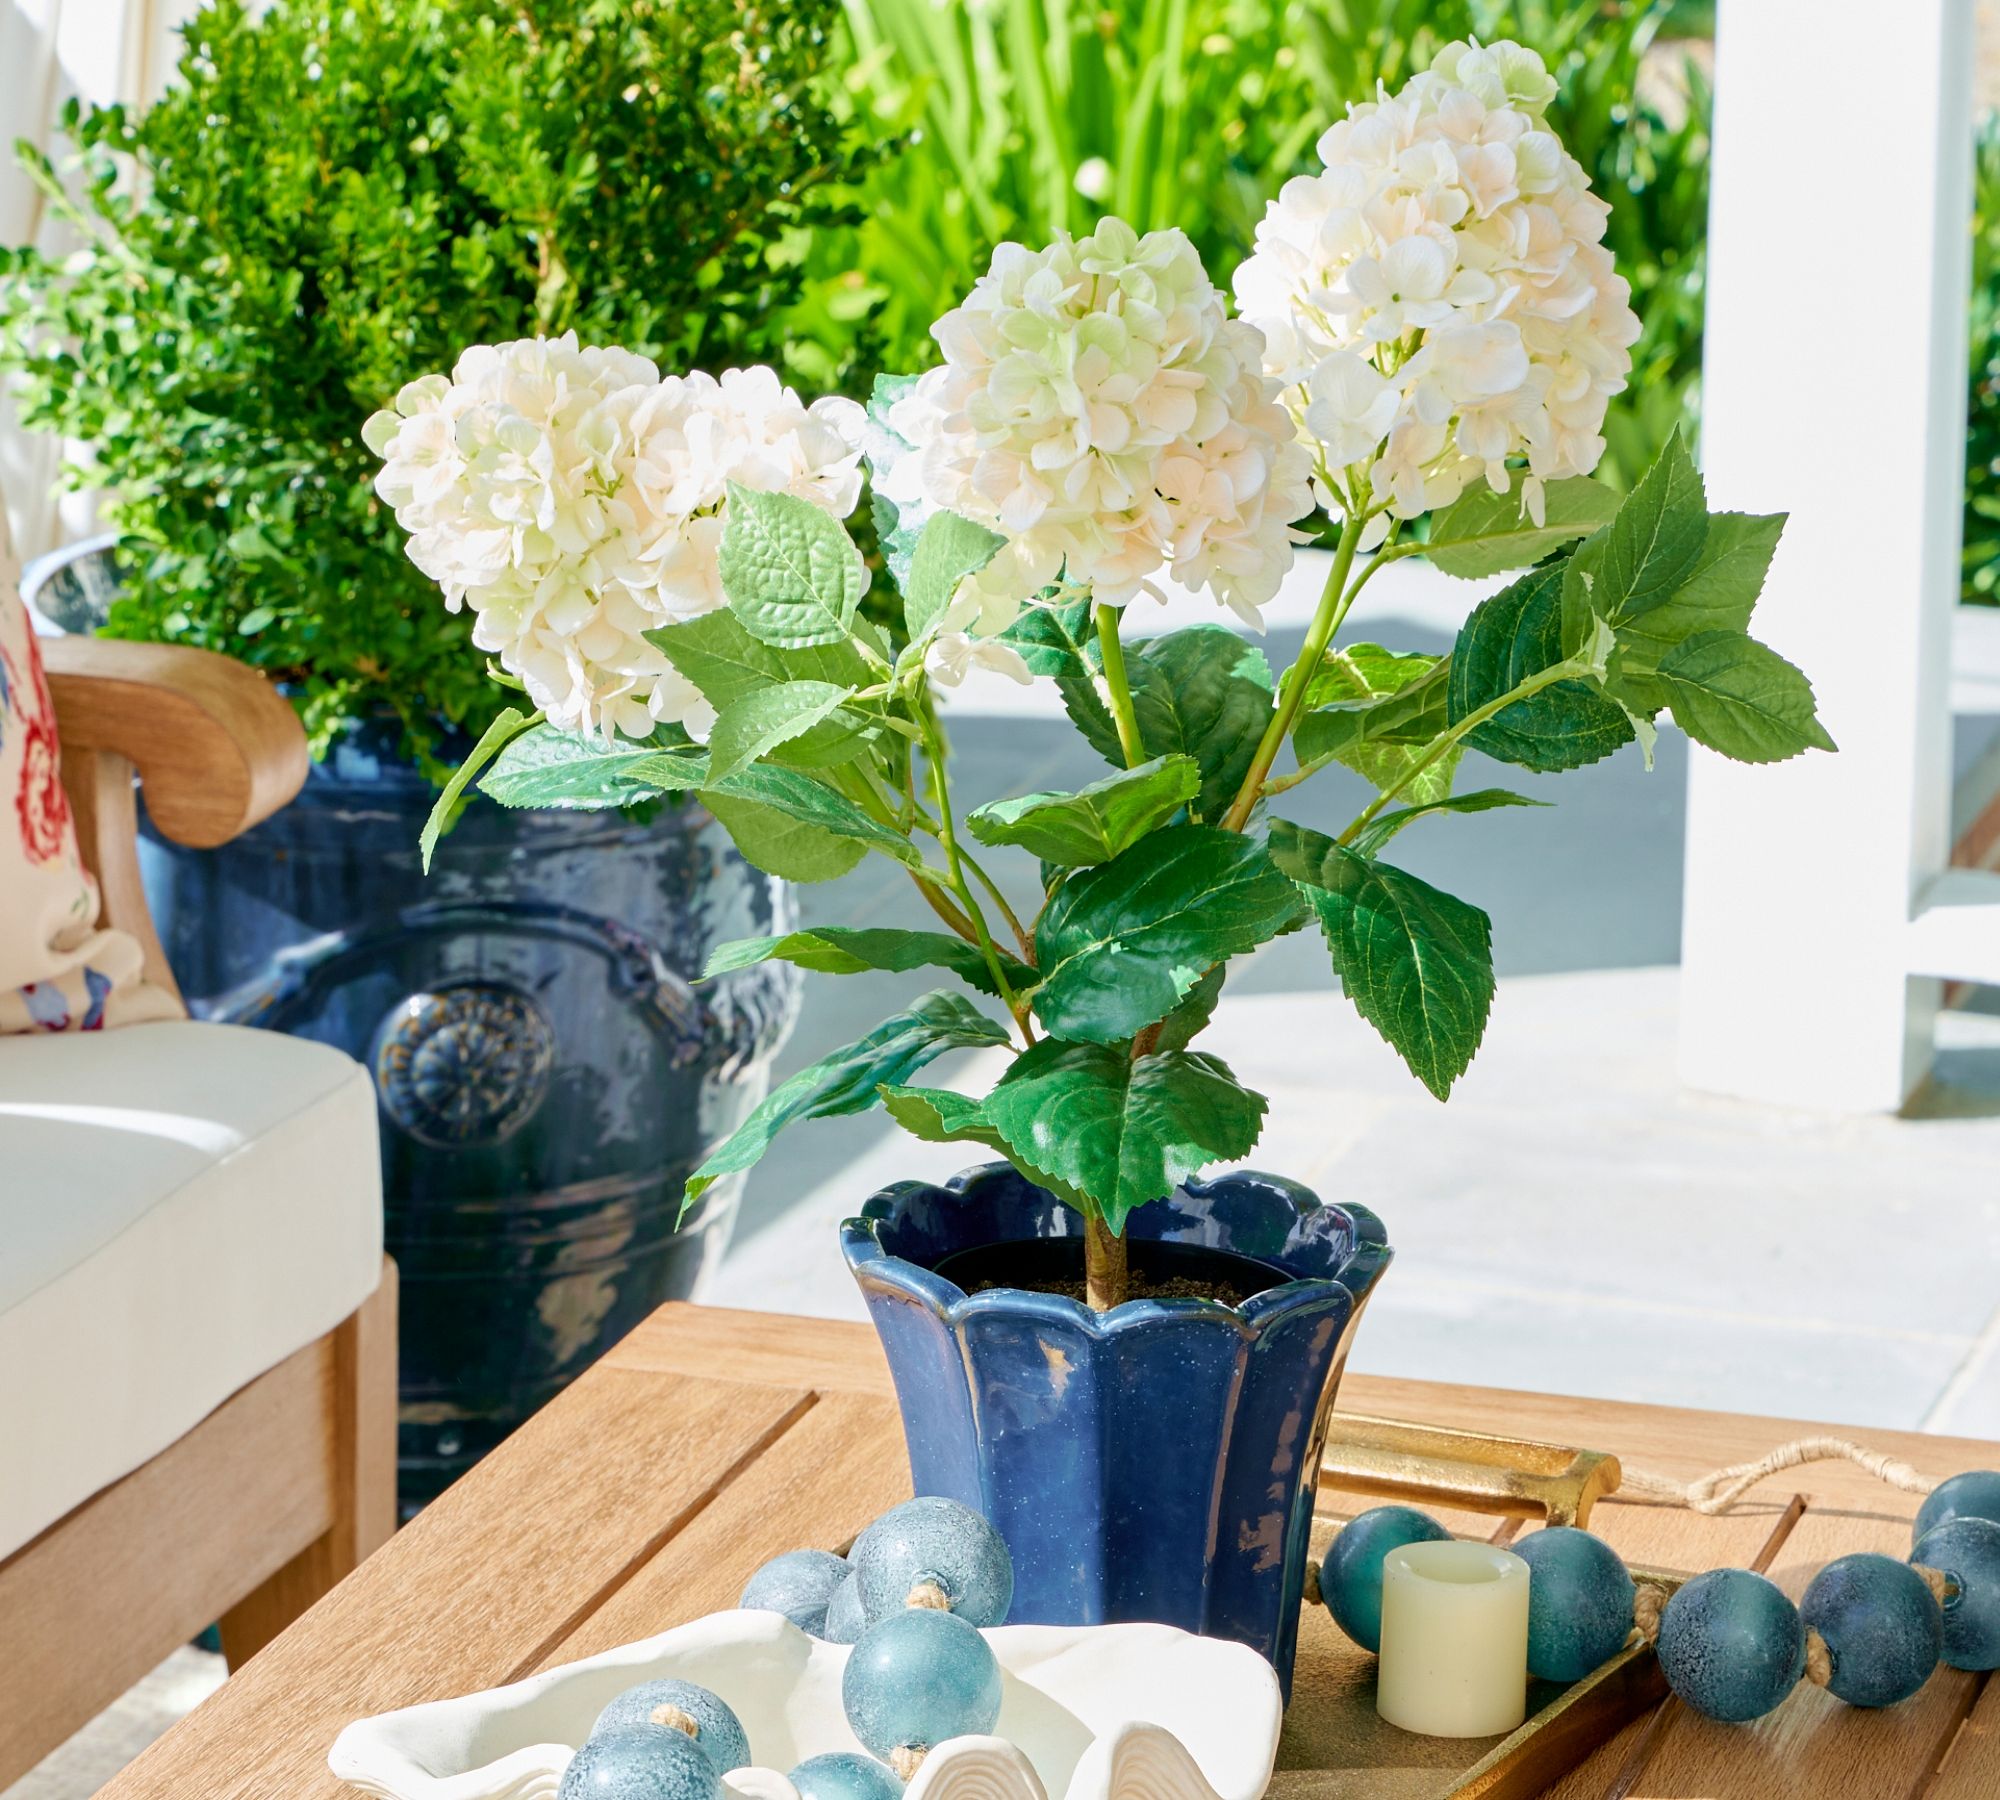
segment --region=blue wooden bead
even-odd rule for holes
[[[812,1757],[791,1770],[788,1777],[802,1800],[900,1800],[904,1787],[891,1770],[875,1759],[850,1752],[835,1752]]]
[[[1537,1678],[1566,1683],[1577,1681],[1603,1664],[1624,1646],[1634,1623],[1635,1585],[1618,1553],[1586,1531],[1554,1526],[1516,1540],[1508,1546],[1530,1565],[1528,1669]]]
[[[2000,1471],[1974,1471],[1959,1474],[1944,1481],[1925,1500],[1917,1515],[1913,1531],[1913,1545],[1938,1526],[1958,1517],[1974,1517],[2000,1524]]]
[[[1943,1615],[1928,1586],[1909,1565],[1883,1555],[1858,1552],[1827,1564],[1808,1587],[1800,1608],[1803,1623],[1825,1641],[1831,1666],[1828,1689],[1846,1703],[1862,1708],[1894,1705],[1919,1691],[1936,1667],[1943,1647]]]
[[[990,1733],[1001,1710],[1002,1684],[999,1666],[980,1632],[959,1614],[911,1608],[873,1625],[851,1652],[843,1677],[843,1701],[851,1728],[869,1751],[887,1760],[897,1748],[929,1748],[955,1736]]]
[[[1351,1639],[1370,1652],[1380,1652],[1383,1563],[1389,1552],[1410,1543],[1448,1540],[1450,1533],[1429,1516],[1409,1507],[1390,1505],[1365,1511],[1345,1526],[1333,1540],[1318,1576],[1322,1598],[1335,1620]]]
[[[1661,1670],[1677,1697],[1697,1711],[1721,1722],[1745,1722],[1762,1716],[1779,1705],[1804,1674],[1805,1629],[1797,1608],[1771,1581],[1741,1569],[1716,1569],[1694,1577],[1675,1593],[1662,1611],[1657,1649]]]
[[[775,1611],[784,1615],[801,1629],[815,1636],[823,1636],[827,1606],[834,1592],[851,1572],[844,1558],[829,1552],[811,1549],[788,1552],[766,1563],[753,1575],[743,1591],[739,1604],[743,1609]]]
[[[1962,1515],[1937,1526],[1919,1541],[1910,1560],[1915,1564],[1942,1571],[1958,1589],[1943,1601],[1943,1660],[1956,1669],[1986,1672],[2000,1667],[2000,1523]]]
[[[821,1634],[826,1641],[838,1645],[852,1645],[858,1642],[867,1629],[868,1622],[861,1598],[858,1580],[850,1568],[849,1575],[835,1591],[827,1606],[825,1621]]]
[[[984,1518],[956,1501],[924,1495],[890,1511],[865,1530],[855,1544],[849,1560],[859,1575],[859,1597],[872,1625],[906,1608],[911,1590],[923,1582],[935,1582],[946,1594],[952,1611],[979,1629],[1003,1624],[1013,1601],[1013,1563],[1002,1538]]]
[[[686,1680],[660,1679],[636,1685],[617,1695],[600,1713],[591,1732],[592,1740],[609,1734],[636,1730],[687,1737],[683,1727],[668,1724],[656,1716],[664,1708],[673,1707],[693,1720],[697,1728],[693,1739],[720,1775],[751,1764],[747,1735],[735,1712],[714,1692]]]
[[[650,1725],[619,1728],[591,1737],[567,1766],[558,1791],[558,1800],[722,1800],[724,1791],[715,1765],[694,1741],[681,1732]]]

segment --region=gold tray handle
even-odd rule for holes
[[[1546,1525],[1586,1527],[1594,1502],[1620,1487],[1620,1462],[1607,1453],[1355,1414],[1335,1413],[1321,1463],[1320,1488],[1373,1498],[1442,1505],[1494,1515],[1540,1517]]]

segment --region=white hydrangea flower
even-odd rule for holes
[[[622,350],[580,347],[572,334],[467,349],[451,373],[414,380],[364,426],[364,440],[385,461],[375,486],[409,536],[408,554],[442,589],[449,609],[473,608],[475,644],[520,678],[537,706],[561,729],[643,737],[664,720],[704,733],[713,715],[698,692],[642,634],[724,605],[717,565],[729,482],[800,496],[843,518],[859,502],[862,409],[847,400],[823,399],[807,406],[767,367],[663,378],[649,360]]]
[[[1190,241],[1178,229],[1140,235],[1109,218],[1085,239],[1062,237],[1042,252],[1004,243],[966,300],[932,328],[945,357],[890,409],[889,424],[915,450],[882,479],[907,520],[944,507],[1005,534],[1008,545],[968,586],[986,596],[981,631],[1002,629],[1025,600],[1061,576],[1109,604],[1124,605],[1165,569],[1187,586],[1205,586],[1254,623],[1291,565],[1294,521],[1310,509],[1310,464],[1263,362],[1258,332],[1230,317]]]
[[[1608,210],[1542,117],[1557,87],[1538,54],[1516,42],[1449,44],[1398,93],[1356,105],[1319,140],[1323,172],[1288,181],[1259,226],[1255,251],[1234,278],[1239,311],[1266,334],[1266,369],[1285,385],[1287,402],[1322,456],[1328,505],[1345,509],[1366,490],[1372,536],[1377,508],[1404,519],[1448,503],[1476,478],[1506,492],[1512,463],[1525,460],[1524,502],[1538,513],[1545,481],[1592,471],[1606,448],[1600,432],[1609,398],[1623,388],[1640,326],[1602,238]]]

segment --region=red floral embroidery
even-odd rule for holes
[[[16,700],[21,707],[22,749],[21,781],[15,801],[23,846],[29,861],[44,866],[63,859],[72,836],[71,812],[59,774],[59,747],[55,726],[53,703],[36,649],[31,638],[26,659],[33,692]]]

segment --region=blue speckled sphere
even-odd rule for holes
[[[956,1736],[990,1733],[1001,1711],[1002,1683],[999,1665],[980,1632],[959,1614],[911,1608],[872,1626],[852,1651],[843,1676],[843,1699],[850,1726],[867,1749],[885,1760],[899,1747],[929,1748]]]
[[[1825,1641],[1831,1665],[1830,1691],[1850,1705],[1873,1708],[1897,1704],[1918,1692],[1937,1666],[1943,1646],[1943,1614],[1926,1584],[1909,1565],[1884,1555],[1863,1553],[1844,1556],[1826,1566],[1808,1588],[1800,1607],[1803,1623]]]
[[[719,1775],[750,1765],[751,1759],[746,1732],[733,1710],[714,1692],[686,1680],[662,1679],[636,1685],[620,1693],[601,1711],[591,1733],[593,1739],[615,1732],[638,1730],[686,1737],[684,1730],[663,1724],[652,1717],[657,1709],[673,1705],[693,1719],[698,1727],[694,1741],[705,1753]]]
[[[1715,1569],[1694,1577],[1675,1593],[1662,1611],[1657,1651],[1660,1667],[1676,1696],[1703,1715],[1727,1723],[1746,1722],[1765,1715],[1783,1701],[1805,1672],[1805,1629],[1797,1608],[1772,1582],[1745,1569]]]
[[[558,1800],[722,1800],[724,1791],[716,1767],[695,1741],[681,1732],[649,1725],[619,1728],[593,1735],[570,1762],[558,1789]]]
[[[850,1569],[849,1575],[834,1592],[828,1604],[821,1636],[831,1644],[852,1645],[858,1642],[869,1626],[862,1600],[858,1580]]]
[[[1012,1602],[1014,1579],[1012,1560],[1002,1539],[985,1519],[956,1501],[925,1495],[897,1507],[867,1528],[856,1542],[849,1559],[859,1578],[859,1596],[871,1626],[904,1609],[911,1589],[923,1581],[935,1581],[947,1595],[954,1613],[981,1629],[1004,1623]]]
[[[816,1755],[791,1770],[788,1777],[803,1800],[900,1800],[904,1786],[888,1767],[872,1758],[849,1752]]]
[[[1451,1533],[1427,1515],[1409,1507],[1390,1505],[1365,1511],[1344,1527],[1333,1540],[1319,1574],[1322,1598],[1335,1620],[1351,1639],[1372,1653],[1380,1650],[1383,1562],[1390,1551],[1412,1543],[1447,1540]]]
[[[1915,1564],[1943,1571],[1959,1589],[1943,1603],[1943,1661],[1959,1670],[1986,1671],[2000,1668],[2000,1524],[1974,1517],[1957,1517],[1937,1526],[1919,1541],[1910,1560]]]
[[[827,1605],[833,1594],[851,1572],[844,1558],[826,1551],[808,1549],[785,1553],[763,1565],[749,1580],[738,1603],[744,1609],[779,1612],[812,1636],[823,1636]]]
[[[1923,1539],[1930,1531],[1954,1518],[1968,1516],[2000,1524],[2000,1471],[1974,1471],[1959,1474],[1944,1481],[1926,1498],[1917,1515],[1912,1536],[1913,1545]]]
[[[1537,1678],[1566,1683],[1578,1681],[1615,1655],[1625,1644],[1634,1623],[1635,1585],[1618,1553],[1586,1531],[1554,1526],[1512,1541],[1509,1547],[1530,1565],[1528,1669]]]

